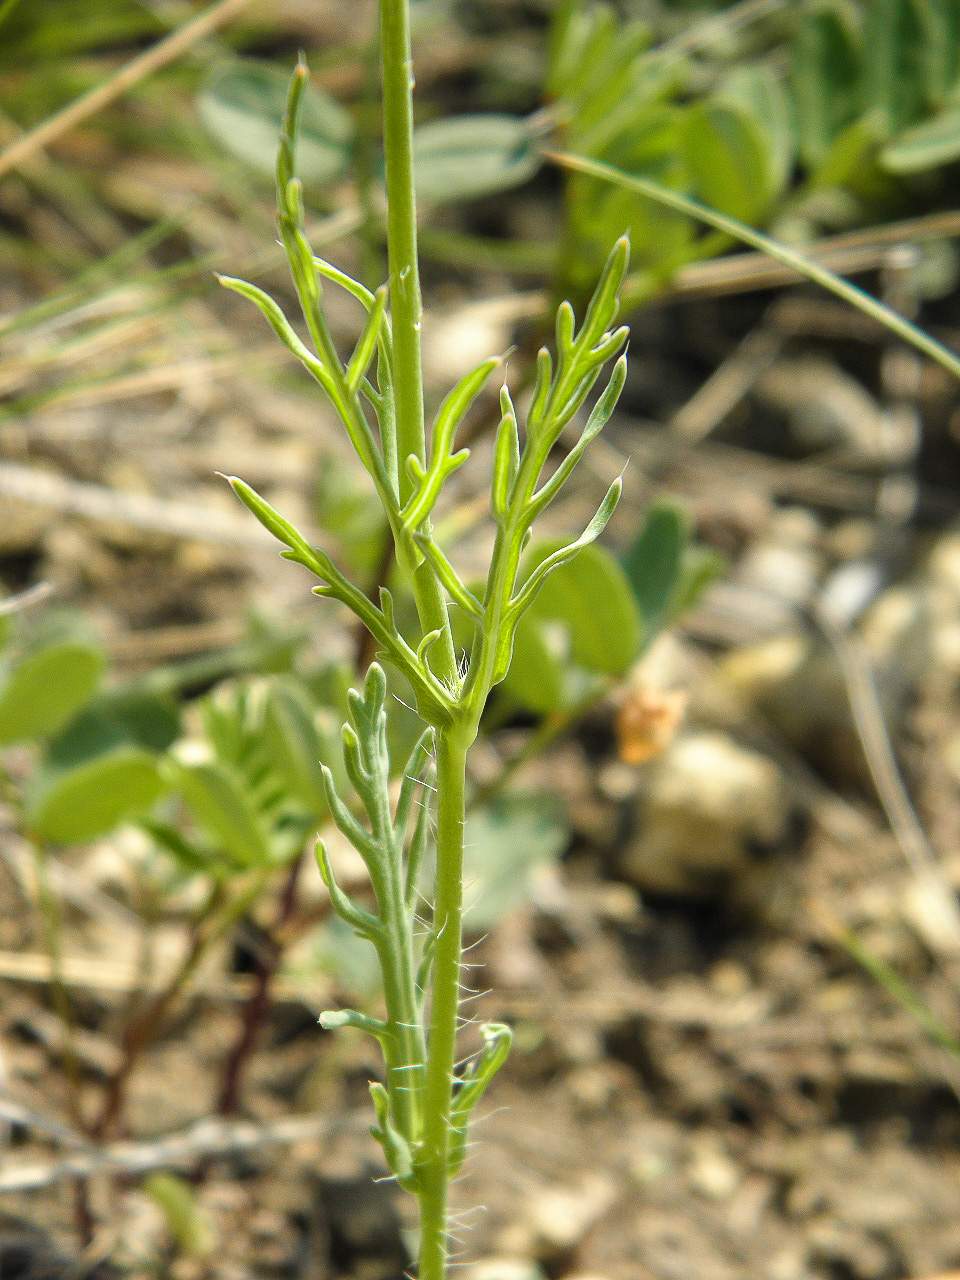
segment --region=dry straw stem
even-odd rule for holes
[[[250,4],[252,0],[222,0],[129,62],[109,79],[83,95],[19,139],[0,154],[0,177],[17,168],[64,134],[114,101],[154,72],[173,61],[236,16]]]
[[[69,1179],[84,1179],[105,1174],[138,1175],[162,1168],[192,1168],[200,1158],[235,1155],[269,1146],[293,1145],[310,1140],[328,1140],[335,1133],[353,1126],[354,1118],[349,1113],[334,1120],[325,1115],[285,1117],[263,1124],[205,1119],[180,1132],[145,1142],[124,1141],[79,1151],[59,1159],[20,1164],[0,1171],[0,1193],[39,1190]]]
[[[804,257],[822,267],[843,275],[851,275],[874,270],[881,266],[889,249],[894,246],[941,241],[960,235],[960,211],[946,210],[856,231],[823,237],[804,247]],[[736,252],[705,262],[692,263],[680,269],[665,287],[663,296],[684,298],[711,297],[777,288],[803,281],[807,275],[797,268],[773,261],[766,252]]]
[[[239,547],[245,550],[272,548],[275,542],[257,526],[228,512],[190,502],[170,501],[147,494],[137,494],[87,482],[74,481],[47,471],[17,463],[0,461],[0,499],[24,503],[91,520],[122,524],[130,528],[182,538]]]

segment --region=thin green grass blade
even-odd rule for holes
[[[872,318],[960,379],[960,358],[934,339],[875,298],[828,269],[812,261],[799,252],[734,219],[667,188],[650,179],[626,173],[608,164],[569,153],[546,151],[545,158],[565,168],[581,172],[642,195],[676,211],[701,221],[795,270]]]

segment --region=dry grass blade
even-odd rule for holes
[[[806,246],[804,252],[807,257],[821,266],[843,275],[852,275],[878,269],[891,246],[937,242],[960,235],[960,211],[948,210],[862,230],[824,237]],[[799,270],[773,261],[763,252],[742,252],[688,265],[680,269],[664,290],[664,296],[678,296],[686,299],[713,297],[777,288],[802,281],[804,277]]]
[[[27,589],[12,596],[0,601],[0,617],[8,616],[22,611],[48,598],[54,591],[52,584],[45,582],[39,582]]]
[[[14,170],[69,130],[107,106],[155,71],[175,60],[198,42],[235,17],[250,4],[250,0],[221,0],[200,15],[133,59],[107,81],[80,97],[32,131],[25,134],[0,154],[0,176]]]
[[[122,523],[141,530],[252,549],[262,549],[273,545],[272,540],[260,528],[237,516],[198,504],[162,500],[149,495],[126,493],[98,485],[74,481],[24,465],[4,462],[0,466],[0,495],[7,498],[94,520]]]
[[[878,796],[892,831],[924,897],[928,924],[924,939],[940,954],[954,955],[960,954],[960,915],[955,894],[915,812],[899,769],[868,661],[860,646],[823,606],[814,609],[814,621],[834,648],[844,681],[854,721]]]

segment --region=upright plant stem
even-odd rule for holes
[[[460,720],[437,729],[437,865],[434,906],[435,950],[433,964],[431,1013],[424,1087],[423,1137],[418,1160],[418,1193],[421,1222],[420,1280],[443,1280],[446,1274],[450,1120],[456,1047],[462,941],[462,875],[466,752],[473,735]],[[380,0],[390,302],[393,333],[395,405],[401,503],[408,499],[412,488],[403,463],[412,454],[425,462],[426,450],[422,381],[421,326],[422,307],[419,278],[413,159],[412,65],[408,0]],[[453,686],[457,670],[446,603],[438,580],[426,562],[414,569],[414,587],[423,629],[442,632],[434,660],[437,676]]]
[[[434,901],[434,927],[437,940],[433,966],[432,1002],[425,1090],[425,1112],[420,1179],[421,1246],[419,1280],[442,1280],[446,1276],[448,1167],[451,1105],[456,1049],[462,943],[462,905],[463,831],[465,808],[465,761],[472,736],[459,724],[440,732],[437,737],[437,868]]]
[[[388,207],[387,220],[390,303],[395,357],[394,380],[401,502],[409,496],[412,483],[402,464],[410,453],[425,461],[425,439],[422,379],[421,335],[422,304],[418,268],[416,210],[413,165],[413,114],[412,103],[413,71],[410,41],[408,0],[380,0],[385,168]]]
[[[409,0],[380,0],[385,165],[390,305],[393,333],[393,378],[401,506],[410,495],[413,485],[404,465],[410,454],[425,462],[426,451],[423,394],[421,339],[422,306],[417,245],[417,224],[413,161],[413,74],[409,22]],[[442,636],[435,648],[437,674],[451,682],[456,677],[456,662],[445,599],[436,577],[423,562],[411,565],[415,597],[424,632],[439,630]]]

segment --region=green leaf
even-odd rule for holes
[[[922,67],[922,80],[926,101],[933,106],[941,106],[955,88],[960,67],[960,9],[955,0],[912,0],[919,29],[918,52]]]
[[[217,1237],[209,1217],[201,1206],[196,1188],[185,1178],[166,1172],[156,1172],[148,1176],[142,1184],[145,1192],[162,1211],[168,1228],[180,1252],[194,1259],[208,1258],[216,1247]]]
[[[313,704],[308,692],[301,682],[292,678],[273,680],[266,694],[263,711],[263,741],[279,776],[285,782],[289,798],[302,804],[316,823],[327,814],[322,777],[321,762],[333,769],[338,778],[342,772],[339,728],[330,712]]]
[[[639,533],[623,557],[622,563],[640,607],[645,629],[645,646],[649,645],[659,632],[671,624],[696,603],[708,586],[720,576],[726,567],[725,559],[711,549],[691,544],[689,520],[682,506],[667,499],[653,504]]]
[[[864,57],[862,110],[878,115],[885,134],[891,134],[902,128],[915,118],[920,107],[923,71],[920,50],[920,33],[912,0],[873,0],[865,6],[863,38]]]
[[[768,63],[742,63],[725,79],[716,96],[717,100],[737,106],[748,113],[758,127],[763,138],[771,194],[779,193],[787,186],[796,159],[797,127],[792,100],[777,69]]]
[[[571,282],[586,293],[591,290],[608,255],[610,244],[629,227],[633,268],[645,267],[666,278],[693,256],[695,224],[641,197],[573,174],[568,198],[577,253],[566,269],[572,272]],[[689,180],[682,157],[684,111],[672,103],[650,107],[635,127],[619,136],[603,151],[603,156],[627,171],[641,173],[680,190]]]
[[[876,175],[876,151],[880,136],[878,119],[868,115],[853,120],[835,135],[811,172],[806,185],[812,191],[849,188],[855,185],[859,189],[863,184],[863,173]]]
[[[34,795],[28,800],[25,818],[27,827],[44,838],[62,844],[83,842],[108,833],[120,825],[148,812],[162,793],[164,785],[157,762],[153,755],[138,747],[121,746],[71,769],[52,769],[41,772]]]
[[[154,753],[164,753],[179,736],[181,715],[174,697],[147,691],[126,689],[106,692],[85,705],[50,744],[48,758],[51,765],[60,768],[71,767],[122,745],[133,745]]]
[[[571,696],[569,675],[570,669],[569,639],[563,626],[546,626],[529,613],[518,626],[514,641],[510,667],[501,687],[502,693],[527,710],[544,716],[560,710],[576,699]]]
[[[960,378],[960,359],[951,351],[897,313],[837,275],[787,246],[730,217],[637,175],[626,174],[608,165],[583,157],[560,153],[545,153],[552,159],[568,167],[599,177],[657,199],[669,208],[680,209],[798,271],[804,276],[850,303]]]
[[[243,779],[236,770],[220,760],[192,762],[173,760],[169,762],[169,776],[172,787],[179,792],[201,830],[220,852],[241,868],[264,867],[276,861],[272,844],[261,814],[249,795]]]
[[[952,162],[960,158],[960,107],[954,107],[895,135],[879,152],[879,161],[882,167],[892,173],[905,174],[927,171]]]
[[[446,202],[477,197],[512,188],[528,180],[539,169],[541,161],[532,131],[525,120],[511,116],[490,114],[455,117],[420,126],[414,133],[415,180],[418,200]]]
[[[223,866],[217,864],[210,850],[199,841],[188,838],[176,825],[150,817],[139,819],[138,824],[154,841],[159,847],[171,855],[181,873],[188,876],[200,873],[214,875],[223,870]]]
[[[857,95],[862,69],[862,50],[846,5],[834,3],[825,3],[812,8],[804,6],[798,14],[796,33],[791,53],[792,83],[797,105],[796,114],[800,155],[807,167],[817,164],[830,146],[834,136],[860,112]]]
[[[385,540],[388,534],[388,526],[374,486],[366,472],[329,452],[321,459],[314,508],[320,526],[337,538],[345,563],[361,580],[370,577],[383,557]]]
[[[684,554],[679,579],[666,622],[670,623],[679,618],[696,604],[707,588],[725,572],[728,566],[726,559],[713,549],[696,545],[688,545]]]
[[[63,727],[95,693],[99,685],[106,661],[102,652],[91,644],[76,640],[65,640],[47,646],[16,663],[0,685],[0,746],[33,738],[47,737]]]
[[[640,649],[642,634],[641,618],[627,577],[614,556],[602,546],[593,543],[582,548],[574,558],[554,570],[546,580],[517,630],[522,629],[529,619],[560,624],[569,638],[571,660],[588,672],[619,676],[632,665]],[[562,539],[537,543],[525,556],[524,572],[528,576],[563,544]]]
[[[569,842],[569,829],[552,795],[526,795],[508,794],[473,811],[466,819],[464,836],[465,854],[465,924],[471,933],[483,932],[529,899],[531,880],[537,868],[557,860]]]
[[[246,59],[217,68],[202,86],[196,100],[196,109],[205,128],[225,149],[265,176],[274,178],[279,134],[286,105],[290,75],[288,69],[266,61]],[[355,129],[351,115],[338,102],[309,83],[303,90],[297,145],[298,174],[307,185],[327,182],[344,172],[350,163]]]
[[[684,152],[698,197],[716,209],[748,222],[758,217],[769,205],[775,186],[772,159],[759,126],[751,113],[739,106],[721,102],[700,102],[688,108],[683,131]]]
[[[367,939],[358,935],[350,925],[338,915],[332,915],[314,934],[310,951],[310,972],[315,973],[317,968],[330,974],[338,987],[356,997],[372,998],[380,989],[381,975],[376,951]]]
[[[669,616],[679,581],[684,550],[689,538],[689,523],[681,506],[670,501],[659,501],[652,505],[641,530],[623,557],[623,567],[640,609],[647,643],[662,628]]]

